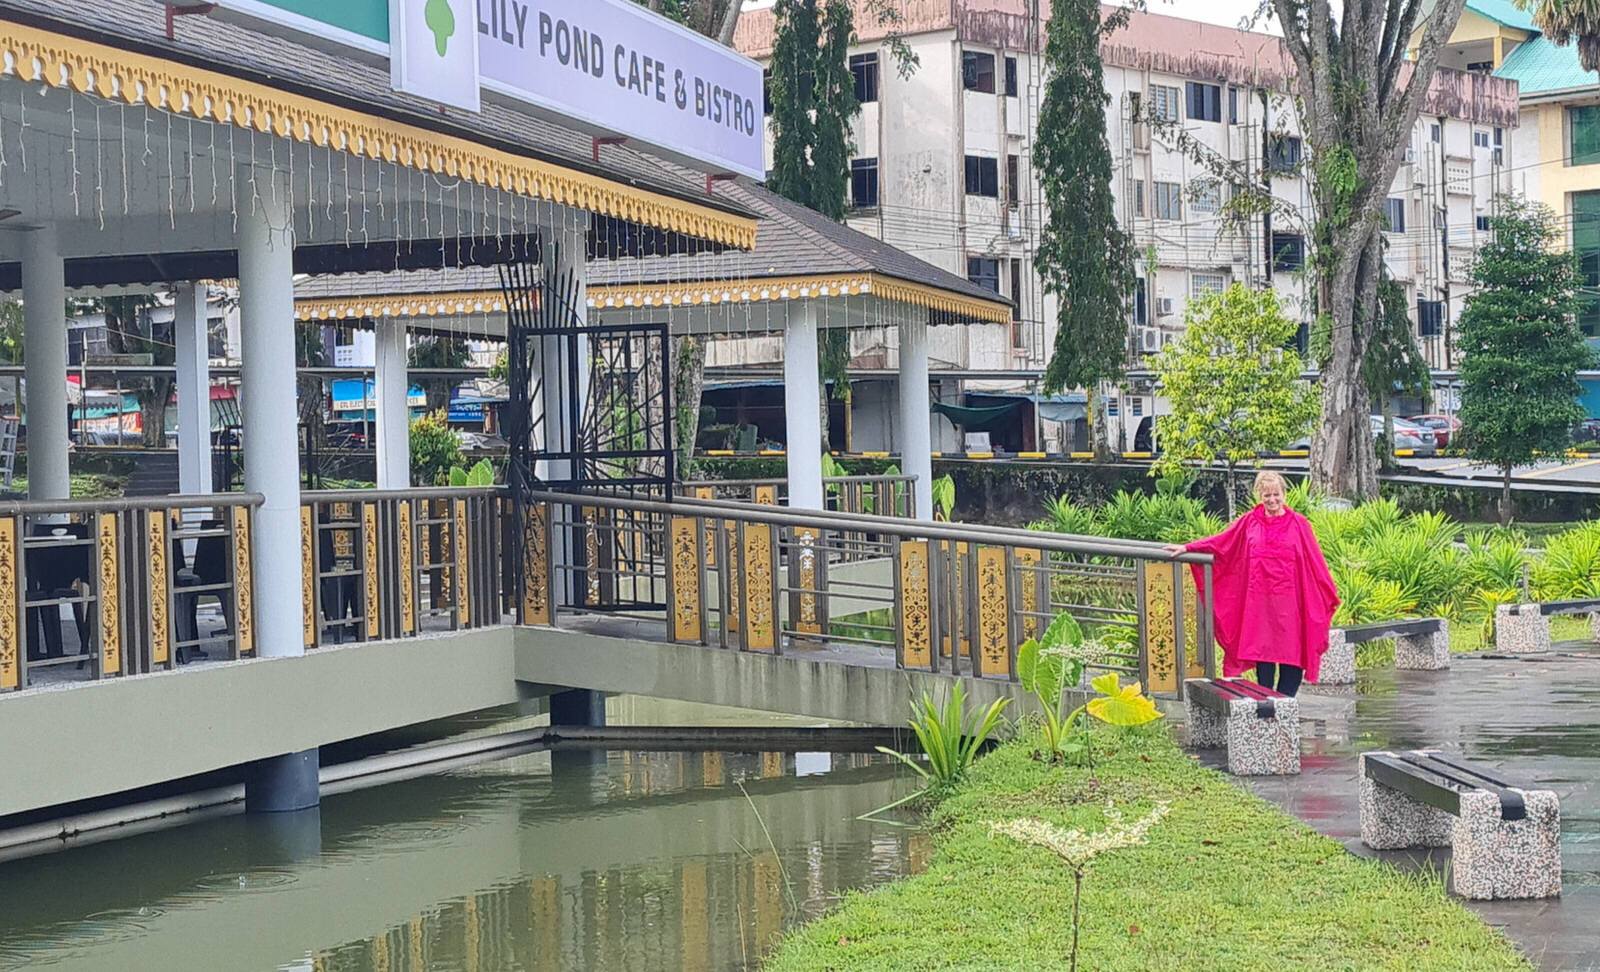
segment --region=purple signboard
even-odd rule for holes
[[[758,64],[721,45],[626,0],[477,0],[479,75],[485,89],[516,100],[527,102],[600,130],[634,138],[691,159],[756,178],[764,178],[762,72]]]

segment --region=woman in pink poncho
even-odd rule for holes
[[[1174,556],[1183,552],[1211,554],[1216,639],[1224,651],[1224,676],[1237,677],[1253,665],[1258,683],[1293,697],[1304,679],[1317,682],[1321,657],[1327,646],[1331,618],[1340,601],[1321,550],[1306,518],[1285,507],[1285,482],[1277,472],[1263,471],[1256,477],[1255,490],[1260,504],[1215,536],[1167,548]],[[1204,584],[1200,570],[1195,568],[1197,584]]]

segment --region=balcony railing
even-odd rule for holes
[[[97,680],[170,668],[199,657],[235,659],[255,654],[250,552],[253,510],[262,500],[256,493],[112,500],[28,501],[0,504],[0,692],[56,681]]]
[[[914,475],[853,475],[823,478],[825,508],[833,511],[892,517],[915,517]],[[685,482],[678,486],[677,495],[687,498],[766,504],[787,505],[787,480],[783,478],[767,479],[712,480]]]

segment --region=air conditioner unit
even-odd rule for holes
[[[1157,316],[1171,316],[1174,312],[1174,302],[1172,297],[1161,297],[1156,300]]]
[[[1161,346],[1159,329],[1152,327],[1141,327],[1140,343],[1141,351],[1145,353],[1153,353],[1159,351]]]
[[[1402,160],[1404,164],[1414,164],[1416,160],[1416,151],[1414,146],[1407,146],[1404,151]]]

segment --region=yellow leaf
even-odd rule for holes
[[[1111,696],[1117,694],[1119,690],[1119,676],[1113,672],[1102,675],[1091,680],[1092,688],[1103,695]]]

